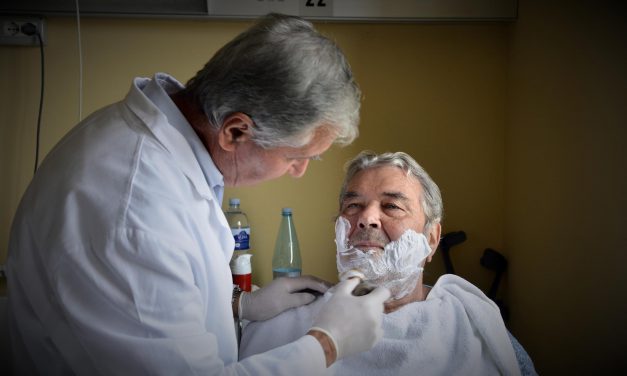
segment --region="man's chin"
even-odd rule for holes
[[[377,247],[362,248],[356,247],[356,249],[360,250],[363,254],[367,255],[374,260],[378,260],[383,257],[384,253],[384,249]]]
[[[384,248],[385,247],[373,245],[360,245],[358,244],[353,247],[365,253],[369,253],[370,251],[376,253],[383,252]]]

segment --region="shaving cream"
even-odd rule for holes
[[[351,270],[360,272],[364,276],[363,281],[379,286],[384,286],[390,290],[392,299],[401,299],[414,290],[423,269],[420,264],[430,254],[431,249],[425,236],[410,229],[404,231],[400,238],[385,245],[384,250],[362,249],[354,247],[349,243],[348,235],[351,227],[349,221],[345,218],[340,216],[336,221],[335,229],[336,233],[337,260],[337,268],[340,275]]]

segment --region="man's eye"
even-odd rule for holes
[[[360,204],[356,203],[348,203],[344,208],[344,210],[352,210],[356,209],[360,207]]]
[[[384,208],[387,209],[401,209],[401,208],[394,204],[388,203],[389,204],[384,204]]]

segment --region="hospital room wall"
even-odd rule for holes
[[[511,329],[530,351],[540,371],[547,374],[625,374],[627,367],[624,351],[627,347],[627,274],[623,269],[627,262],[627,237],[625,215],[627,211],[627,52],[627,10],[622,2],[550,2],[539,0],[520,1],[518,21],[513,25],[510,40],[508,114],[506,138],[506,187],[505,246],[509,253],[509,303],[513,309]]]
[[[304,272],[335,280],[332,233],[343,163],[362,149],[408,151],[428,170],[441,187],[445,202],[444,231],[465,230],[469,239],[451,252],[457,272],[486,291],[494,274],[478,266],[482,249],[492,246],[510,259],[506,298],[512,311],[511,329],[535,359],[539,370],[550,374],[602,366],[605,356],[617,361],[617,351],[624,348],[625,278],[618,268],[625,263],[625,235],[619,231],[625,206],[625,122],[624,93],[617,89],[625,76],[616,75],[625,62],[618,36],[604,33],[601,19],[591,23],[598,14],[594,6],[550,8],[539,1],[524,0],[520,5],[520,18],[515,24],[362,25],[358,24],[319,24],[319,29],[335,38],[348,55],[364,95],[360,138],[350,147],[330,149],[322,162],[313,162],[306,176],[300,179],[285,178],[252,188],[228,189],[225,197],[239,196],[252,221],[255,282],[262,285],[271,279],[270,262],[282,206],[293,206],[303,256]],[[185,82],[216,49],[246,27],[248,22],[112,19],[83,19],[84,115],[125,96],[132,77],[164,70]],[[0,261],[4,262],[10,221],[31,175],[39,89],[39,50],[32,48],[0,46],[0,81],[5,89],[0,91],[0,207]],[[74,20],[67,18],[50,18],[46,51],[46,88],[41,147],[43,156],[78,119],[78,61]],[[433,282],[444,269],[438,256],[427,268],[426,282]],[[613,337],[623,341],[613,350]]]
[[[492,273],[479,267],[478,260],[483,247],[501,248],[503,242],[504,142],[506,53],[507,24],[417,25],[319,23],[319,29],[337,40],[348,56],[364,95],[360,138],[347,148],[332,148],[321,162],[313,162],[307,175],[301,179],[284,178],[252,188],[227,189],[226,198],[239,195],[252,223],[254,281],[261,285],[271,280],[271,258],[282,206],[293,206],[305,271],[335,281],[333,220],[337,210],[337,196],[343,173],[342,165],[363,148],[377,151],[404,150],[421,162],[441,186],[446,202],[445,231],[466,230],[469,240],[454,250],[455,265],[461,274],[484,288],[489,285]],[[82,23],[84,74],[84,95],[83,116],[124,96],[134,76],[150,75],[156,71],[165,71],[184,81],[191,77],[219,47],[251,23],[247,22],[83,18]],[[1,202],[0,251],[4,260],[10,222],[20,197],[31,177],[39,88],[39,52],[36,48],[0,47],[1,79],[10,90],[0,92],[3,105],[0,111],[2,148],[0,198]],[[75,20],[69,18],[49,18],[46,52],[46,89],[41,136],[41,150],[43,156],[78,120],[78,61]],[[427,281],[433,282],[443,269],[441,258],[436,257],[428,269]]]
[[[267,282],[271,277],[271,256],[279,224],[281,206],[292,206],[302,250],[304,272],[319,275],[330,280],[338,280],[335,265],[334,220],[338,210],[338,196],[344,172],[343,165],[361,150],[388,151],[404,151],[414,156],[437,181],[443,192],[445,203],[444,231],[465,230],[469,236],[467,242],[454,249],[454,263],[458,272],[482,287],[488,288],[493,273],[482,268],[478,261],[484,247],[501,248],[503,240],[504,138],[506,57],[506,25],[349,25],[323,24],[319,28],[334,37],[347,54],[363,94],[360,130],[360,137],[351,145],[344,148],[333,148],[323,156],[323,162],[312,162],[307,174],[301,180],[287,177],[252,188],[227,189],[227,193],[242,198],[242,206],[252,217],[254,246],[258,249],[253,259],[257,282]],[[445,270],[439,254],[427,268],[427,281],[433,283]]]

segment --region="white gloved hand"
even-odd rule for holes
[[[383,304],[390,296],[389,289],[382,287],[378,287],[368,294],[363,296],[353,296],[352,292],[360,281],[358,278],[351,278],[339,283],[335,288],[333,295],[318,313],[313,322],[312,331],[320,331],[329,336],[335,347],[336,353],[336,360],[354,354],[371,349],[374,345],[383,335],[382,324],[382,317],[384,310]]]
[[[314,294],[300,291],[307,289],[316,291],[323,295],[331,285],[329,283],[313,276],[303,276],[301,277],[285,277],[274,280],[265,287],[250,293],[244,291],[240,296],[238,311],[239,318],[252,321],[259,321],[269,319],[288,309],[311,303],[315,298]]]

